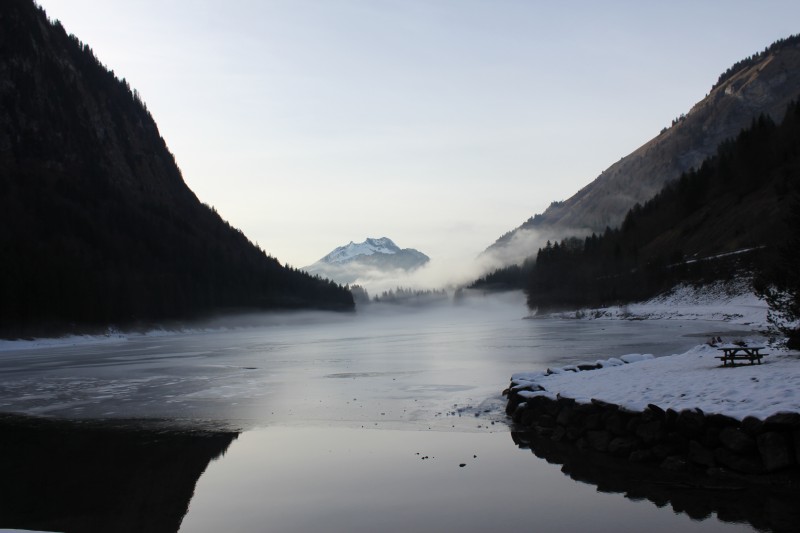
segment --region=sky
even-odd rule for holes
[[[341,245],[383,235],[429,255],[441,274],[456,272],[502,235],[555,201],[567,199],[606,168],[644,143],[706,95],[720,74],[735,62],[762,50],[776,40],[800,32],[800,2],[777,0],[749,1],[649,1],[379,0],[37,0],[50,16],[92,48],[99,60],[138,91],[156,121],[191,190],[280,262],[297,267],[309,265]]]

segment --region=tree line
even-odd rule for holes
[[[700,283],[730,277],[744,271],[756,273],[756,282],[762,294],[772,295],[772,302],[796,317],[800,316],[797,266],[800,260],[800,105],[794,101],[788,108],[781,123],[777,125],[767,116],[758,117],[734,139],[722,143],[714,156],[704,161],[700,168],[685,173],[669,184],[651,200],[630,210],[619,228],[607,228],[603,234],[549,243],[539,250],[527,278],[526,288],[529,307],[543,310],[611,305],[648,298],[681,282]]]
[[[762,51],[754,54],[744,59],[738,61],[719,76],[717,81],[712,86],[712,91],[741,71],[752,66],[763,59],[767,55],[783,48],[796,45],[800,43],[800,34],[796,34],[776,41]]]

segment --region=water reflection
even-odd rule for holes
[[[758,530],[767,531],[796,531],[800,522],[800,510],[797,506],[800,489],[796,479],[787,486],[755,485],[739,480],[727,478],[700,477],[680,472],[667,471],[653,466],[636,464],[590,451],[580,450],[570,444],[558,443],[530,432],[511,432],[512,439],[519,448],[529,449],[537,456],[552,464],[561,465],[561,471],[572,479],[590,485],[595,485],[599,493],[618,493],[633,501],[648,501],[660,508],[670,506],[676,514],[685,514],[694,520],[705,520],[715,515],[721,521],[735,523],[747,523]]]
[[[531,458],[528,453],[509,448],[507,431],[478,433],[362,429],[334,427],[268,427],[242,433],[223,458],[211,464],[198,483],[190,509],[181,526],[181,533],[248,533],[257,532],[303,533],[323,529],[327,532],[355,533],[390,532],[438,533],[444,531],[467,533],[531,531],[581,531],[618,533],[628,531],[646,531],[650,533],[751,531],[746,525],[723,523],[713,518],[699,522],[665,508],[595,491],[594,487],[568,479],[556,466]]]
[[[590,484],[575,483],[547,461],[531,461],[530,455],[509,449],[507,432],[459,432],[363,429],[336,427],[265,427],[241,433],[193,428],[175,429],[176,421],[137,423],[116,421],[72,422],[0,416],[0,528],[31,529],[74,533],[95,532],[176,532],[198,533],[305,532],[322,528],[331,532],[470,532],[531,530],[552,531],[601,531],[698,532],[743,530],[746,526],[726,524],[714,519],[694,522],[686,515],[634,500],[637,496],[692,509],[691,517],[706,512],[697,507],[695,491],[682,503],[668,490],[650,493],[618,473],[596,484],[607,490],[627,492],[630,499],[595,491]],[[578,479],[598,479],[593,474],[578,474]],[[529,442],[518,434],[513,436],[521,445]],[[572,473],[584,471],[568,461]]]
[[[0,528],[28,529],[76,533],[93,532],[172,532],[177,531],[190,503],[197,481],[211,460],[220,456],[237,436],[234,432],[185,429],[160,429],[156,423],[143,424],[118,421],[112,425],[89,422],[80,423],[2,416],[0,424]]]

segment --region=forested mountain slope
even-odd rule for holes
[[[800,235],[795,216],[800,209],[800,103],[790,103],[779,126],[764,114],[733,140],[722,143],[715,155],[669,184],[649,201],[630,210],[619,228],[583,239],[571,238],[541,248],[528,274],[527,289],[529,306],[540,310],[608,305],[648,298],[681,282],[706,281],[728,277],[743,269],[768,273],[772,264],[786,260],[787,252],[800,261],[800,250],[787,250],[783,244]]]
[[[0,14],[0,331],[9,336],[43,325],[95,325],[192,317],[227,309],[304,307],[352,309],[352,294],[337,285],[282,266],[204,204],[189,190],[151,115],[134,90],[99,63],[90,48],[68,34],[58,22],[52,24],[32,0],[2,0]]]
[[[520,263],[536,251],[524,246],[531,241],[522,237],[526,231],[536,231],[541,241],[573,235],[584,235],[619,226],[629,208],[638,203],[643,203],[684,172],[697,167],[708,157],[714,154],[720,143],[735,136],[761,114],[780,122],[788,103],[800,94],[800,34],[777,42],[765,50],[739,62],[721,75],[707,96],[657,136],[607,169],[591,183],[563,202],[555,202],[543,213],[530,218],[520,226],[500,238],[485,251],[502,264]]]

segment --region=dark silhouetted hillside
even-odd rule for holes
[[[61,421],[3,415],[0,422],[3,438],[0,444],[0,470],[4,478],[0,486],[0,522],[5,527],[28,530],[79,533],[173,533],[178,531],[192,499],[197,482],[211,461],[221,456],[238,436],[237,432],[137,427],[123,424]]]
[[[5,335],[23,334],[33,326],[82,326],[193,317],[228,309],[315,308],[352,309],[352,295],[337,285],[280,265],[227,223],[213,209],[201,203],[186,184],[151,115],[135,91],[100,64],[90,48],[66,32],[58,22],[52,24],[32,0],[4,0],[0,5],[0,288],[0,327]]]

